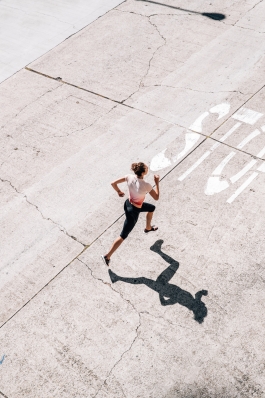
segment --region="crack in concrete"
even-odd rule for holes
[[[141,86],[141,84],[144,79],[148,74],[151,66],[151,63],[155,55],[161,48],[167,44],[167,40],[166,39],[162,34],[155,23],[151,21],[152,15],[148,17],[149,22],[156,30],[158,34],[163,41],[163,43],[159,46],[157,48],[153,54],[150,60],[149,59],[149,64],[148,69],[145,75],[142,79],[140,83]]]
[[[118,364],[122,361],[125,354],[129,352],[132,348],[134,344],[139,336],[138,331],[142,324],[141,319],[142,315],[148,315],[153,318],[158,319],[160,319],[169,324],[172,326],[177,326],[182,328],[186,330],[188,329],[192,331],[194,331],[195,330],[191,328],[171,321],[163,316],[157,316],[148,312],[149,311],[141,311],[139,312],[131,302],[131,301],[127,299],[123,296],[121,292],[113,288],[112,284],[104,281],[102,278],[96,277],[93,273],[92,269],[84,262],[78,258],[77,259],[77,260],[87,267],[90,271],[91,275],[94,279],[99,281],[108,286],[116,293],[125,301],[130,304],[133,309],[138,314],[139,318],[139,322],[136,328],[136,335],[131,344],[129,348],[124,351],[119,359],[111,368],[101,386],[97,392],[92,398],[96,398],[104,386],[106,386],[107,381]],[[124,397],[125,395],[123,391]],[[165,313],[166,315],[166,310]]]
[[[7,164],[8,159],[12,156],[13,153],[11,151],[10,153],[5,159],[5,161],[4,159],[0,165],[0,169],[6,162]],[[13,140],[13,137],[12,138]]]
[[[158,15],[156,14],[155,14],[148,16],[130,11],[125,11],[117,9],[115,11],[125,12],[126,13],[130,13],[141,16],[148,19],[148,21],[155,29],[160,37],[163,41],[163,43],[156,48],[151,57],[149,60],[147,70],[143,77],[141,79],[137,90],[136,90],[132,93],[125,99],[121,101],[122,104],[129,99],[140,90],[141,87],[144,87],[143,80],[147,77],[151,67],[151,64],[157,52],[167,43],[166,39],[159,30],[156,24],[151,21],[152,16]]]
[[[165,322],[169,323],[172,326],[176,326],[180,327],[184,329],[188,329],[192,331],[194,331],[195,330],[189,327],[185,326],[184,326],[178,323],[171,322],[168,318],[164,318],[164,317],[160,315],[161,316],[157,316],[148,312],[149,311],[141,311],[140,314],[146,314],[153,318],[157,319],[161,319]],[[166,316],[166,312],[165,310],[165,314]]]
[[[89,128],[95,124],[101,119],[107,115],[112,111],[119,105],[117,104],[115,104],[111,109],[97,118],[90,124],[81,129],[78,129],[66,134],[67,135],[55,135],[51,137],[47,137],[42,140],[43,141],[48,140],[46,139],[57,138],[64,138],[74,134],[82,131],[88,128]]]
[[[139,313],[133,304],[128,299],[124,298],[122,294],[120,292],[113,288],[112,283],[105,282],[102,278],[99,278],[94,275],[92,269],[84,262],[78,258],[76,259],[79,261],[89,269],[93,278],[97,280],[102,282],[104,284],[108,286],[115,292],[120,295],[121,298],[129,304],[130,304],[134,311],[137,312],[138,315]]]
[[[97,396],[102,389],[105,384],[106,386],[106,383],[111,374],[115,368],[122,360],[125,354],[129,352],[134,344],[138,337],[138,329],[140,328],[141,324],[141,318],[139,315],[139,323],[137,327],[136,328],[136,335],[130,346],[127,350],[123,352],[120,358],[113,366],[109,372],[107,376],[101,386],[97,392],[93,397],[93,398],[97,397]]]
[[[181,89],[188,90],[196,92],[205,93],[215,94],[224,93],[239,93],[243,95],[251,95],[254,93],[244,93],[239,90],[225,90],[211,91],[199,90],[187,87],[177,86],[173,86],[162,84],[153,84],[155,85],[144,86],[147,87],[164,87],[176,89]]]
[[[8,180],[6,179],[2,179],[0,176],[0,181],[8,183],[14,189],[16,193],[23,196],[28,204],[34,207],[41,215],[43,219],[51,222],[57,227],[58,227],[60,231],[67,235],[69,237],[81,244],[85,247],[87,247],[87,245],[78,240],[75,236],[69,234],[65,228],[48,217],[45,217],[41,211],[38,206],[31,202],[29,200],[26,194],[22,192],[19,192],[17,188]]]
[[[253,29],[242,26],[236,24],[232,26],[234,26],[234,27],[243,29],[253,31],[260,34],[265,34],[265,30],[264,32],[256,30],[257,29]]]
[[[55,275],[36,293],[29,299],[14,313],[0,325],[0,330],[6,324],[13,318],[36,297],[41,292],[54,280],[71,264],[76,260],[78,259],[78,257],[90,246],[87,246],[79,253],[68,263]]]
[[[59,85],[52,89],[46,91],[38,97],[31,102],[26,105],[16,114],[4,125],[0,127],[0,129],[2,129],[6,127],[8,125],[20,114],[28,107],[30,106],[37,101],[49,93],[54,91],[58,89],[58,88],[62,86],[62,84],[59,84]],[[27,68],[24,69],[28,70]]]
[[[239,27],[241,26],[237,26],[237,23],[242,19],[242,14],[238,19],[238,20],[231,24],[229,24],[224,21],[219,21],[222,23],[227,26],[230,26]],[[253,7],[246,11],[246,12],[243,16],[245,16],[251,11],[259,4],[264,0],[261,0],[257,2]],[[226,7],[225,10],[230,8],[228,7]],[[233,3],[232,5],[236,4],[237,3]],[[262,33],[264,32],[260,32],[258,33]],[[243,28],[242,26],[241,28]],[[231,5],[230,6],[231,8]]]
[[[264,1],[262,0],[259,1],[249,10],[246,12],[249,13],[251,11],[261,3]]]
[[[141,312],[139,313],[133,304],[121,294],[121,292],[114,289],[111,283],[105,282],[102,278],[96,277],[93,273],[92,269],[84,262],[78,258],[76,259],[83,264],[90,271],[91,275],[94,279],[99,281],[111,288],[111,289],[121,297],[121,299],[128,303],[137,314],[138,314],[139,318],[139,322],[136,328],[136,335],[131,344],[129,348],[124,351],[118,361],[116,361],[116,362],[108,373],[108,374],[101,386],[97,392],[93,397],[94,398],[97,396],[102,389],[108,379],[115,368],[122,360],[125,354],[130,351],[133,345],[138,337],[138,330],[141,325]]]
[[[125,354],[129,352],[132,348],[133,344],[134,344],[138,337],[138,330],[141,325],[140,316],[139,318],[139,323],[136,329],[136,335],[130,346],[127,350],[123,352],[120,358],[113,366],[109,372],[107,376],[102,384],[100,388],[94,396],[93,398],[97,397],[97,396],[102,389],[105,384],[106,386],[106,383],[111,374],[114,370],[117,365],[121,362]]]
[[[141,16],[145,18],[147,17],[148,19],[148,16],[134,11],[120,10],[122,9],[116,8],[115,7],[114,11],[118,11],[120,12],[132,14]],[[119,4],[118,8],[119,6],[120,6]]]
[[[5,398],[9,398],[7,396],[0,391],[0,395],[4,397]]]

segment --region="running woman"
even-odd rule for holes
[[[127,237],[137,223],[140,212],[147,212],[146,217],[146,227],[143,232],[147,233],[155,231],[159,228],[151,225],[151,222],[155,208],[155,205],[144,202],[146,193],[149,193],[153,199],[158,200],[159,198],[159,175],[155,175],[154,180],[156,186],[154,190],[150,184],[143,180],[148,171],[148,166],[141,162],[131,164],[131,170],[135,173],[134,175],[130,174],[111,183],[112,186],[121,198],[125,195],[118,187],[119,183],[127,182],[129,194],[129,199],[126,200],[124,204],[125,215],[126,217],[122,231],[119,237],[114,242],[109,252],[105,255],[101,256],[105,264],[109,267],[111,256],[118,248]]]

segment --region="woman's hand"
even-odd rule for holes
[[[119,197],[123,197],[125,195],[124,192],[120,191],[118,193]]]
[[[154,179],[156,186],[159,182],[160,176],[158,175],[154,175]]]

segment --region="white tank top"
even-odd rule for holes
[[[145,198],[145,195],[151,191],[152,189],[152,185],[143,180],[144,179],[139,178],[135,175],[128,174],[125,177],[128,187],[129,193],[129,201],[135,206],[139,208],[141,208]]]

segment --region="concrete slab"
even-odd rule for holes
[[[89,269],[77,259],[53,281],[28,305],[26,310],[22,309],[9,323],[2,327],[0,332],[1,350],[6,355],[1,366],[0,390],[9,397],[45,397],[49,396],[58,397],[83,397],[94,396],[108,375],[120,360],[122,356],[131,346],[137,336],[137,329],[139,325],[139,316],[130,303],[126,301],[108,285],[94,279]],[[8,382],[12,376],[12,383]],[[108,347],[112,347],[111,353]]]
[[[200,396],[213,397],[248,397],[254,394],[258,397],[264,397],[264,370],[262,365],[265,354],[262,333],[264,322],[260,315],[264,310],[264,255],[263,250],[265,233],[263,219],[264,174],[262,173],[231,203],[227,202],[243,181],[235,183],[219,193],[205,195],[205,190],[212,172],[221,160],[229,154],[231,148],[223,144],[183,181],[178,180],[212,144],[212,140],[208,139],[171,172],[166,176],[161,185],[161,201],[157,205],[154,221],[160,229],[152,235],[143,236],[144,218],[141,219],[129,237],[113,256],[111,268],[116,275],[116,282],[112,286],[125,299],[130,301],[141,315],[141,325],[138,330],[138,337],[130,350],[106,380],[98,396],[103,397],[125,396],[134,397],[146,396],[175,397]],[[100,258],[100,254],[106,251],[114,238],[119,234],[124,219],[121,219],[78,258],[90,267],[94,276],[106,283],[110,281],[107,271]],[[201,297],[207,308],[207,315],[201,325],[193,319],[196,309],[192,311],[190,301],[194,300],[195,293],[202,290],[208,290],[208,297]],[[236,154],[222,174],[222,181],[253,159],[248,155],[236,150]],[[170,264],[174,271],[170,282],[172,290],[164,290],[164,305],[156,290],[162,287],[155,286],[155,281]],[[175,290],[187,300],[177,299]],[[164,240],[162,244],[153,245],[159,239]],[[200,314],[203,307],[196,308]],[[252,169],[244,180],[252,174]]]
[[[0,5],[1,23],[1,35],[0,44],[1,48],[0,67],[0,82],[7,78],[75,33],[121,3],[119,0],[100,0],[87,2],[83,0],[74,1],[58,1],[55,3],[52,1],[37,1],[27,0],[22,3],[17,0],[2,0]]]

